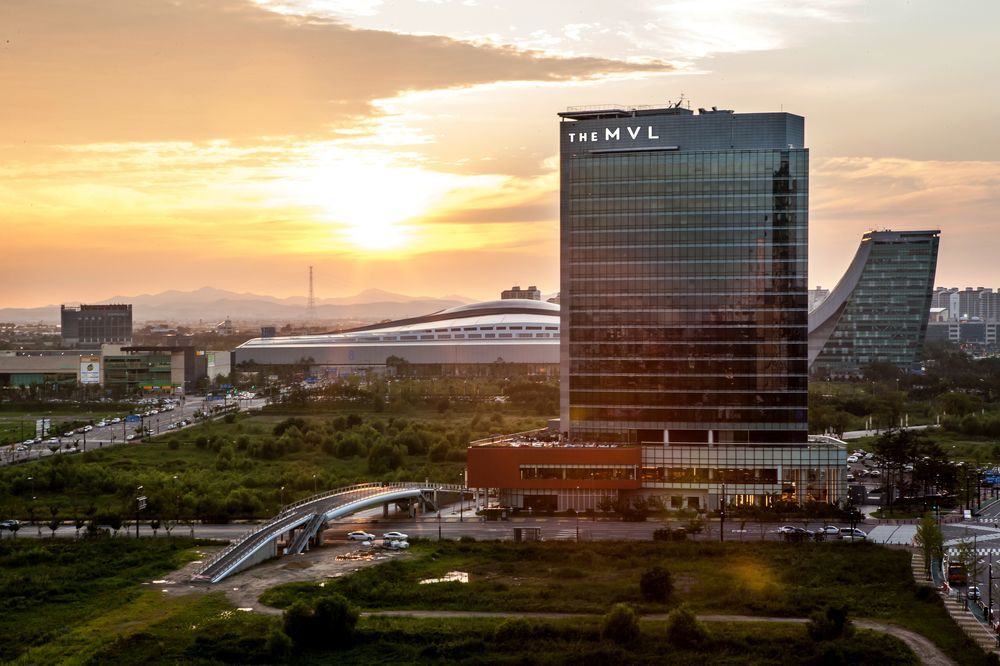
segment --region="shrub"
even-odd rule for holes
[[[625,644],[633,642],[638,638],[640,633],[638,617],[633,609],[626,604],[619,603],[614,605],[609,612],[604,616],[601,627],[601,638],[620,644]]]
[[[321,597],[312,604],[301,601],[295,602],[285,611],[283,621],[285,632],[297,647],[305,648],[323,645],[345,645],[353,635],[359,614],[357,609],[341,595],[332,594]]]
[[[666,626],[666,634],[668,642],[673,646],[684,649],[697,647],[703,644],[707,638],[707,633],[704,627],[687,606],[680,606],[672,611],[668,618]]]
[[[640,580],[640,591],[643,598],[648,601],[657,602],[663,602],[667,600],[673,591],[673,582],[670,572],[659,566],[655,566],[642,573]]]
[[[175,451],[180,448],[180,442],[177,438],[173,438],[168,441],[168,448]]]
[[[849,621],[846,606],[830,606],[822,610],[818,610],[811,615],[807,628],[808,633],[812,639],[818,641],[831,640],[843,637],[849,637],[853,632],[853,626]]]
[[[283,661],[287,659],[291,652],[293,645],[292,641],[286,633],[275,626],[269,634],[267,640],[265,648],[269,657],[277,661]]]

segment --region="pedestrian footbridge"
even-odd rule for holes
[[[298,554],[307,549],[327,522],[370,508],[397,502],[418,500],[437,509],[437,493],[465,493],[467,488],[459,485],[410,482],[370,483],[350,486],[322,493],[296,502],[284,508],[277,516],[239,537],[204,565],[193,577],[194,581],[216,583],[237,572],[279,555],[278,542],[288,534],[287,545],[280,554]]]

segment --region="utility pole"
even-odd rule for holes
[[[313,270],[313,266],[309,265],[309,286],[307,306],[307,318],[311,320],[315,318],[315,302],[314,291]]]

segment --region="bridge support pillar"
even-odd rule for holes
[[[387,518],[389,515],[389,503],[387,502],[383,504],[383,517]]]

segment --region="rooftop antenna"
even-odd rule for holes
[[[684,93],[682,92],[679,99],[677,103],[672,106],[672,108],[681,108],[684,102],[685,102]]]
[[[314,293],[313,270],[313,266],[309,265],[309,283],[307,307],[307,313],[306,311],[307,318],[311,319],[315,318],[315,302]]]

